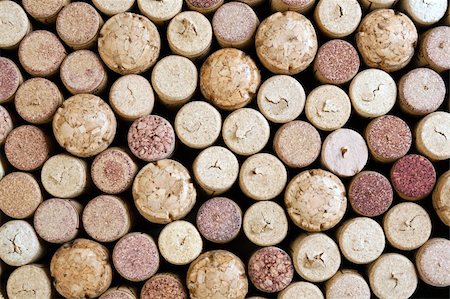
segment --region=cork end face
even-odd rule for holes
[[[426,54],[428,62],[433,66],[435,66],[438,70],[443,71],[450,69],[450,26],[440,26],[432,29],[428,32],[424,41],[424,51]]]
[[[36,298],[52,298],[52,283],[47,270],[42,266],[33,264],[31,265],[26,265],[18,268],[13,271],[8,279],[6,288],[9,298],[23,299],[27,299],[31,292]]]
[[[427,284],[438,287],[446,287],[450,286],[450,279],[448,276],[448,270],[450,266],[450,242],[448,239],[440,238],[432,238],[425,243],[418,251],[416,257],[416,264],[420,278]]]
[[[4,144],[8,135],[13,129],[14,127],[13,122],[11,116],[8,111],[2,106],[0,106],[0,144]]]
[[[170,273],[160,273],[155,275],[146,282],[143,287],[141,291],[141,299],[187,299],[188,297],[185,289],[180,279],[176,276]]]
[[[0,74],[0,104],[9,101],[14,95],[20,84],[22,80],[22,76],[18,68],[13,61],[7,58],[0,57],[0,68],[2,71]]]

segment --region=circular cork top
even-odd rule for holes
[[[161,44],[160,36],[158,30],[154,24],[144,16],[132,13],[120,13],[110,18],[101,29],[98,42],[98,48],[100,56],[107,66],[114,71],[122,75],[140,73],[149,69],[156,61],[159,56]],[[134,51],[128,51],[131,46]]]
[[[189,267],[187,275],[186,282],[191,298],[199,299],[218,298],[229,298],[244,299],[248,291],[248,283],[243,262],[237,256],[230,252],[223,250],[208,251],[200,255]],[[210,283],[205,283],[205,277],[211,277],[211,283],[222,286],[219,288],[211,287]]]
[[[243,107],[253,100],[259,86],[261,78],[259,70],[250,56],[239,50],[231,48],[219,50],[210,55],[201,67],[200,76],[200,88],[203,95],[216,106],[221,109],[228,110],[234,110]]]
[[[224,0],[186,0],[186,3],[189,8],[193,10],[196,10],[203,13],[209,13],[214,11],[223,4]]]
[[[158,23],[162,23],[170,20],[182,10],[183,0],[162,1],[156,0],[137,0],[138,5],[140,12],[150,19],[152,21]]]
[[[418,151],[433,160],[445,160],[450,158],[450,113],[441,111],[437,112],[434,112],[424,117],[418,124],[416,130],[416,144]]]
[[[0,145],[4,143],[9,133],[13,130],[14,126],[10,113],[2,106],[0,106]]]
[[[30,294],[33,294],[34,298],[44,298],[44,299],[52,297],[52,283],[47,270],[42,266],[33,264],[23,266],[14,270],[9,277],[6,285],[7,293],[10,298],[21,299],[25,299],[30,298]]]
[[[402,9],[409,15],[416,24],[424,26],[428,26],[438,22],[446,14],[448,5],[448,0],[441,0],[433,1],[429,3],[418,0],[410,0],[408,1],[404,1],[401,5]]]
[[[56,35],[48,31],[42,30],[37,30],[30,33],[24,38],[20,44],[18,54],[21,65],[30,75],[38,77],[48,77],[57,73],[60,67],[60,66],[67,54],[65,48]]]
[[[105,150],[111,143],[115,136],[117,123],[114,114],[109,105],[100,98],[94,95],[86,94],[80,94],[71,97],[64,102],[55,115],[53,119],[53,132],[59,144],[72,154],[81,157],[91,157]]]
[[[440,238],[434,238],[427,241],[418,251],[416,255],[416,264],[419,276],[427,284],[438,287],[446,287],[450,286],[450,242],[448,239]]]
[[[433,190],[436,180],[436,172],[432,163],[426,158],[420,155],[410,154],[398,160],[393,166],[390,174],[392,185],[399,196],[407,200],[419,200],[428,196]]]
[[[304,281],[301,281],[292,283],[286,288],[278,294],[278,299],[295,299],[299,298],[320,299],[324,299],[322,291],[315,285],[311,283]],[[257,297],[252,297],[255,298]]]
[[[8,102],[13,98],[19,86],[22,83],[23,79],[20,71],[16,64],[11,60],[4,57],[0,57],[0,68],[3,70],[0,74],[0,103]]]
[[[119,240],[114,247],[112,258],[115,268],[125,279],[136,282],[139,281],[143,281],[149,278],[157,272],[160,262],[158,250],[157,246],[152,237],[144,233],[137,232],[126,235]]]
[[[143,286],[141,292],[141,299],[186,299],[188,298],[184,287],[181,281],[178,277],[173,274],[169,273],[158,273],[150,278]]]
[[[233,200],[223,197],[215,197],[204,202],[199,209],[196,218],[196,225],[201,235],[209,241],[216,243],[228,243],[236,237],[240,231],[242,223],[242,212],[240,208]]]
[[[165,159],[150,163],[141,169],[134,181],[132,191],[135,204],[139,212],[148,220],[155,223],[164,224],[180,219],[187,215],[194,205],[196,201],[196,197],[197,193],[187,169],[181,164],[173,160]]]
[[[345,195],[345,187],[338,177],[327,171],[319,169],[313,169],[302,172],[293,178],[287,186],[284,198],[288,213],[294,223],[301,228],[307,231],[315,232],[327,230],[335,226],[343,217],[347,207],[347,199]]]
[[[128,286],[125,285],[121,286],[117,286],[109,289],[98,298],[100,299],[137,299],[138,297],[137,293],[135,288]]]
[[[0,18],[2,21],[0,24],[0,48],[6,48],[6,49],[14,47],[19,43],[30,30],[31,25],[25,12],[21,6],[17,3],[12,1],[0,1]]]
[[[314,12],[314,18],[320,29],[325,35],[336,38],[341,38],[352,34],[357,28],[361,20],[362,14],[361,7],[357,0],[320,0],[317,5]]]
[[[121,13],[125,12],[133,7],[135,0],[123,0],[119,1],[111,0],[92,0],[93,3],[96,8],[100,11],[106,15],[111,16]]]
[[[310,92],[307,98],[305,108],[306,115],[309,121],[317,128],[324,131],[332,131],[341,128],[347,122],[350,117],[351,111],[351,103],[349,98],[345,91],[338,87],[333,85],[321,85]]]
[[[441,220],[445,225],[450,226],[450,171],[448,171],[442,174],[437,183],[432,196],[433,206],[436,212]]]
[[[429,30],[425,35],[422,42],[421,50],[427,61],[434,68],[436,68],[441,71],[450,69],[450,26],[440,26]]]
[[[414,54],[414,49],[416,45],[418,37],[417,30],[413,23],[405,14],[389,9],[380,9],[372,12],[367,15],[363,19],[356,34],[356,42],[360,53],[366,65],[375,68],[380,68],[387,72],[391,72],[399,70],[408,64]]]
[[[279,12],[273,14],[264,20],[258,28],[256,35],[256,52],[262,64],[273,73],[280,74],[297,74],[306,69],[312,63],[317,51],[318,45],[317,36],[314,28],[312,24],[307,18],[300,14],[295,12],[288,11],[283,13]]]
[[[60,11],[68,2],[64,0],[22,0],[22,4],[25,10],[34,18],[41,21],[46,22],[50,20],[53,20]]]
[[[365,280],[362,275],[357,272],[353,270],[339,270],[326,284],[326,298],[335,299],[353,299],[351,298],[370,299],[371,297],[371,292],[368,284]]]
[[[102,245],[96,242],[85,239],[77,239],[74,241],[63,245],[56,251],[51,260],[50,268],[51,274],[54,280],[54,285],[56,289],[62,296],[72,298],[91,298],[99,296],[109,288],[112,278],[112,269],[109,260],[109,254],[107,249]]]

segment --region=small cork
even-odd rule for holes
[[[114,247],[112,258],[114,266],[118,273],[123,277],[128,280],[135,282],[147,280],[156,273],[159,267],[160,260],[157,246],[152,237],[144,233],[138,232],[134,232],[126,235],[119,240]]]
[[[9,133],[13,130],[14,126],[13,121],[11,115],[8,111],[7,109],[2,106],[0,106],[0,145],[4,144]]]
[[[113,16],[117,14],[125,12],[131,9],[135,3],[135,0],[123,0],[119,1],[103,0],[92,0],[92,1],[94,5],[99,11],[108,16]]]
[[[448,171],[442,174],[437,183],[432,195],[433,206],[436,212],[440,219],[445,225],[450,226],[450,171]]]
[[[186,4],[187,6],[190,10],[194,10],[204,14],[208,14],[212,13],[222,6],[224,2],[224,0],[186,0]]]
[[[249,108],[241,108],[231,113],[224,121],[222,129],[222,136],[225,143],[233,152],[239,155],[248,156],[259,152],[265,147],[270,137],[270,127],[268,122],[259,111]]]
[[[373,293],[379,298],[385,299],[390,298],[400,298],[404,299],[409,298],[413,295],[417,287],[418,280],[414,264],[406,257],[400,254],[394,253],[385,253],[373,263],[370,265],[368,273],[370,286]]]
[[[210,55],[201,67],[200,74],[200,89],[205,98],[220,109],[227,110],[234,110],[245,106],[252,101],[256,94],[261,80],[260,72],[257,66],[250,56],[237,49],[229,48],[225,48],[217,51]]]
[[[19,44],[24,37],[28,33],[32,30],[30,22],[25,12],[21,6],[17,3],[13,1],[0,1],[0,18],[2,21],[0,24],[0,49],[15,49]]]
[[[351,82],[349,89],[349,95],[354,109],[361,117],[373,118],[387,114],[395,105],[397,98],[397,85],[391,76],[385,71],[377,69],[366,69],[356,75]]]
[[[360,2],[363,8],[366,10],[370,11],[378,9],[386,8],[390,8],[394,6],[398,1],[399,0],[360,0]]]
[[[237,256],[230,252],[225,250],[208,251],[202,254],[193,262],[190,265],[187,273],[186,282],[191,298],[201,299],[218,298],[225,298],[244,299],[248,291],[248,282],[243,262]],[[216,286],[221,286],[220,288]]]
[[[23,0],[22,3],[23,7],[27,12],[31,16],[36,20],[41,22],[45,24],[51,24],[55,23],[58,14],[64,6],[68,5],[72,0]]]
[[[178,108],[191,99],[195,92],[197,87],[198,74],[196,66],[188,59],[184,57],[176,55],[170,55],[158,61],[153,69],[151,77],[151,82],[153,87],[161,102],[169,107]]]
[[[403,202],[391,208],[386,214],[383,220],[383,226],[387,240],[394,247],[401,250],[413,250],[418,248],[424,244],[430,237],[432,226],[431,220],[427,211],[417,204],[410,202]]]
[[[152,277],[146,282],[142,288],[141,293],[140,299],[187,299],[188,297],[185,289],[179,277],[171,273],[158,273]]]
[[[215,197],[204,202],[199,209],[196,218],[196,225],[201,235],[210,242],[222,244],[230,242],[238,236],[242,225],[242,212],[237,203],[230,199],[223,197]]]
[[[177,15],[182,10],[183,0],[162,1],[156,0],[137,0],[137,2],[140,12],[152,21],[159,25],[162,25],[166,22],[170,20]]]
[[[373,219],[365,217],[359,217],[348,220],[342,224],[338,230],[337,236],[340,249],[345,258],[351,262],[357,264],[367,264],[376,260],[383,252],[385,248],[385,236],[382,227]]]
[[[263,202],[259,202],[254,204],[245,212],[243,224],[243,229],[246,236],[251,242],[259,246],[272,246],[280,243],[286,238],[288,230],[288,220],[282,207],[277,203],[270,201],[265,201]]]
[[[304,14],[311,10],[314,5],[316,1],[314,0],[271,0],[271,7],[272,11],[277,11],[282,12],[289,11],[293,11]]]
[[[54,282],[53,284],[58,292],[60,294],[66,298],[91,298],[98,297],[108,289],[111,283],[112,277],[112,268],[109,259],[109,252],[104,246],[94,241],[83,239],[77,239],[74,241],[63,245],[56,251],[51,260],[50,267],[50,271]]]
[[[317,36],[314,28],[310,20],[298,13],[290,11],[283,12],[285,13],[278,12],[265,19],[258,28],[256,35],[256,52],[261,62],[271,73],[291,75],[297,74],[306,69],[313,61],[317,51],[318,45]]]
[[[450,242],[448,239],[440,238],[432,238],[425,243],[416,253],[416,264],[419,276],[425,283],[437,287],[446,287],[450,286]]]
[[[81,157],[90,157],[96,155],[106,149],[112,142],[115,136],[117,124],[115,116],[109,105],[100,98],[94,95],[86,94],[80,94],[71,97],[62,103],[63,104],[57,111],[53,119],[53,132],[58,143],[69,152],[74,155]]]
[[[120,148],[109,148],[98,155],[91,164],[91,174],[92,180],[96,187],[106,194],[116,194],[121,193],[131,188],[134,179],[138,171],[138,167],[137,165],[126,151]]]
[[[158,30],[154,24],[144,16],[126,12],[115,15],[108,20],[101,29],[98,42],[98,51],[104,63],[112,70],[122,75],[131,74],[138,74],[146,71],[155,64],[160,54],[161,40]],[[131,46],[134,51],[128,51]]]
[[[450,159],[450,113],[442,111],[434,112],[424,117],[418,124],[416,128],[415,135],[416,149],[422,154],[434,161]]]
[[[425,198],[432,193],[436,180],[436,172],[432,163],[426,158],[420,155],[410,154],[398,160],[391,169],[390,175],[392,184],[395,190],[400,197],[406,200],[416,201]]]
[[[13,61],[9,59],[4,57],[0,57],[0,68],[2,71],[0,74],[0,103],[8,102],[13,100],[16,92],[20,85],[22,84],[23,80],[22,74],[17,66]],[[11,1],[2,1],[2,3],[9,2]]]
[[[320,0],[317,5],[314,11],[314,19],[321,32],[325,34],[327,37],[336,38],[343,38],[353,33],[357,28],[361,20],[362,14],[361,6],[357,0]]]
[[[450,26],[439,26],[431,29],[427,31],[420,36],[420,42],[416,62],[417,66],[426,66],[440,73],[450,69]]]
[[[372,12],[365,16],[362,21],[356,34],[356,43],[360,53],[366,65],[373,68],[380,68],[387,72],[393,72],[402,69],[411,61],[418,38],[417,30],[412,21],[405,14],[389,9],[381,9]]]
[[[325,284],[326,292],[326,298],[333,299],[351,299],[355,298],[366,299],[371,299],[371,292],[368,284],[362,275],[357,272],[358,271],[345,269],[339,271]]]
[[[446,13],[448,5],[448,0],[441,0],[433,1],[429,3],[418,0],[400,0],[399,8],[411,17],[411,18],[417,26],[429,26],[434,24],[441,20]]]
[[[133,287],[125,285],[123,285],[121,286],[114,287],[109,289],[98,298],[100,299],[139,299],[137,290]]]
[[[289,286],[279,293],[277,299],[296,299],[300,298],[317,299],[324,299],[323,293],[316,285],[309,282],[304,281],[295,282],[290,284]]]
[[[300,276],[304,279],[311,282],[321,282],[329,279],[337,273],[341,263],[341,258],[338,246],[333,239],[322,233],[315,233],[310,235],[302,234],[292,243],[291,252],[295,269]]]
[[[196,201],[197,193],[187,169],[181,163],[168,159],[150,163],[143,167],[139,172],[134,181],[132,191],[133,196],[136,207],[142,216],[153,223],[166,224],[184,217],[190,212]]]
[[[238,177],[239,169],[239,164],[235,155],[226,148],[218,146],[213,146],[205,149],[197,156],[193,164],[193,171],[195,179],[200,186],[207,194],[214,195],[218,195],[225,192],[230,189]]]
[[[51,299],[53,294],[52,289],[52,281],[48,269],[41,265],[32,264],[22,266],[14,270],[8,278],[6,286],[7,293],[9,298],[20,299],[38,298],[43,299]]]

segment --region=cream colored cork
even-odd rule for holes
[[[154,24],[144,16],[126,12],[115,15],[108,20],[101,29],[98,42],[98,50],[102,59],[107,66],[114,71],[122,75],[142,73],[155,64],[159,56],[161,44],[160,36],[158,30]]]
[[[432,160],[443,160],[450,159],[450,113],[442,111],[430,113],[422,119],[421,119],[416,128],[415,133],[415,140],[418,151]]]
[[[20,70],[17,66],[15,62],[8,58],[4,57],[0,57],[0,68],[3,70],[0,74],[0,104],[12,101],[14,98],[16,92],[19,87],[23,82],[23,77]]]
[[[436,212],[440,219],[445,225],[450,226],[450,171],[443,173],[438,180],[432,195],[433,206]]]
[[[357,28],[361,20],[362,14],[361,6],[357,0],[320,0],[317,5],[314,12],[314,20],[321,31],[327,36],[333,38],[340,38],[345,37],[353,33]]]
[[[363,8],[366,10],[372,11],[373,10],[385,8],[390,8],[394,6],[398,1],[399,0],[360,0],[360,2]]]
[[[186,0],[186,4],[187,6],[190,10],[194,10],[204,14],[210,14],[217,10],[218,8],[224,4],[224,0]]]
[[[383,226],[387,240],[394,247],[401,250],[413,250],[418,248],[424,244],[429,238],[431,234],[432,226],[431,220],[427,211],[417,204],[410,202],[403,202],[391,208],[385,215],[383,222]]]
[[[13,1],[0,1],[0,18],[3,22],[0,22],[0,49],[15,49],[19,44],[24,37],[28,33],[32,30],[30,22],[24,10],[20,5]]]
[[[183,0],[159,1],[161,0],[137,0],[138,7],[141,13],[157,24],[161,25],[165,22],[170,20],[182,10]]]
[[[293,11],[304,14],[308,12],[314,5],[316,1],[314,0],[271,0],[271,7],[272,11],[277,11],[282,12],[289,11]]]
[[[180,163],[169,159],[165,159],[156,162],[150,163],[141,169],[134,181],[132,191],[135,204],[139,212],[149,221],[154,223],[165,224],[183,218],[190,212],[196,201],[197,192],[192,182],[188,170]]]
[[[324,131],[332,131],[341,128],[347,122],[350,117],[351,111],[351,103],[349,98],[345,91],[338,87],[333,85],[321,85],[310,92],[306,101],[305,110],[307,119],[317,128]]]
[[[12,117],[8,110],[2,106],[0,106],[0,145],[3,145],[6,141],[6,137],[7,139],[8,135],[14,128],[13,118]]]
[[[138,299],[139,297],[136,288],[130,286],[124,285],[120,286],[117,286],[109,289],[98,298],[100,299]]]
[[[245,212],[243,220],[243,229],[246,236],[250,241],[259,246],[270,246],[275,245],[281,242],[286,238],[288,230],[288,220],[282,207],[277,203],[270,201],[266,201],[260,202],[254,204]]]
[[[166,261],[174,265],[185,265],[190,263],[199,256],[202,251],[203,245],[202,239],[196,227],[187,221],[177,220],[165,226],[159,235],[158,242],[159,251]]]
[[[92,0],[92,1],[94,5],[99,11],[108,16],[112,16],[121,13],[125,12],[131,9],[135,3],[135,0],[123,0],[119,1],[115,0]]]
[[[370,286],[374,295],[381,299],[395,298],[402,299],[406,299],[411,297],[415,291],[417,286],[418,280],[414,264],[407,258],[401,254],[393,253],[388,253],[383,255],[370,265],[368,273]]]
[[[27,12],[31,16],[36,20],[46,24],[52,24],[56,21],[58,14],[64,6],[68,5],[72,0],[23,0],[22,3],[23,7]]]
[[[347,201],[345,187],[339,178],[333,174],[327,171],[319,169],[310,169],[302,172],[293,178],[288,185],[286,189],[284,199],[288,213],[294,223],[301,228],[307,231],[316,232],[327,230],[335,226],[343,217],[347,207]]]
[[[201,254],[190,266],[187,273],[186,282],[190,294],[190,298],[195,299],[223,298],[236,299],[244,299],[248,291],[248,282],[243,262],[237,256],[230,252],[223,250],[213,250]]]
[[[426,66],[438,72],[443,72],[450,69],[450,26],[439,26],[431,29],[427,31],[420,36],[420,42],[417,56],[416,57],[416,64],[419,66]]]
[[[43,265],[31,264],[29,265],[25,265],[14,270],[8,278],[6,286],[7,293],[9,298],[20,299],[38,298],[43,299],[52,299],[52,283],[49,271]]]
[[[220,134],[222,126],[222,119],[220,113],[211,105],[203,101],[193,101],[182,106],[176,116],[174,124],[176,134],[182,143],[191,148],[202,149],[212,145],[218,138]]]
[[[302,281],[292,283],[285,289],[278,294],[277,299],[296,299],[300,298],[317,299],[324,299],[324,296],[321,290],[316,285],[309,282]]]
[[[415,261],[419,276],[424,282],[432,286],[439,287],[446,287],[450,286],[450,240],[443,238],[432,238],[425,243],[417,252]]]
[[[318,44],[316,32],[311,22],[304,16],[295,12],[287,11],[283,13],[278,12],[265,19],[258,28],[256,36],[256,52],[262,64],[273,73],[278,74],[297,74],[306,69],[312,63],[318,48]]]
[[[367,264],[377,259],[383,252],[385,248],[385,236],[382,227],[373,219],[365,217],[358,217],[348,220],[339,227],[337,235],[340,249],[345,258],[351,262],[357,264]]]
[[[404,11],[408,15],[409,15],[416,25],[421,26],[429,26],[438,22],[445,14],[447,10],[448,4],[448,0],[436,0],[427,2],[420,0],[399,0],[399,6],[400,10]]]
[[[368,284],[362,275],[357,272],[358,271],[345,269],[337,272],[330,280],[326,282],[325,286],[326,292],[326,298],[333,299],[351,299],[355,298],[364,299],[371,299],[371,292]]]
[[[304,279],[310,282],[321,282],[330,279],[339,269],[341,262],[341,258],[338,246],[330,237],[322,233],[315,233],[309,235],[303,234],[296,238],[291,247],[291,250],[294,266],[298,274]]]
[[[207,194],[214,195],[218,195],[229,190],[237,179],[239,171],[239,164],[235,155],[229,150],[220,146],[213,146],[205,149],[195,158],[193,165],[193,171],[195,179],[200,186]]]

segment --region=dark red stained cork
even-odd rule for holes
[[[389,181],[386,177],[379,173],[372,171],[363,171],[354,177],[350,184],[348,194],[349,201],[355,212],[363,216],[372,217],[378,216],[386,212],[392,204],[393,198],[393,190]]]
[[[147,281],[144,285],[141,292],[141,299],[187,299],[187,295],[182,283],[179,278],[172,274],[168,273],[161,273],[154,276]]]
[[[187,0],[192,6],[205,9],[216,6],[221,0]]]
[[[399,159],[393,166],[391,170],[391,181],[394,188],[401,198],[412,200],[417,200],[422,199],[429,195],[433,190],[436,180],[436,172],[431,162],[426,158],[420,155],[412,154]]]

